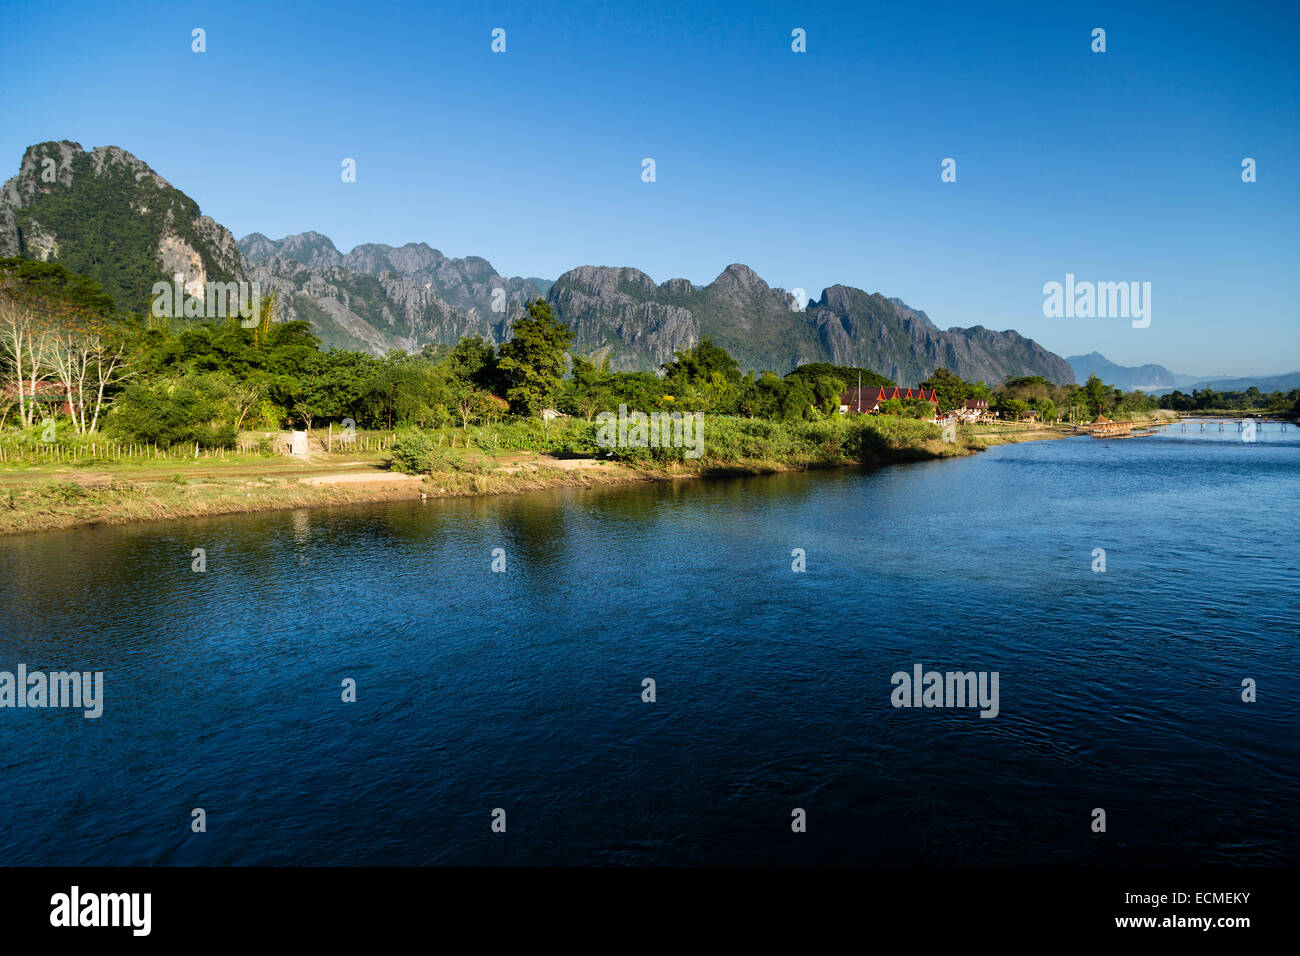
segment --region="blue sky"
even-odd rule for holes
[[[1095,350],[1124,365],[1156,361],[1178,372],[1239,375],[1300,370],[1300,4],[1033,3],[535,3],[197,4],[10,3],[0,44],[0,175],[15,173],[25,146],[52,138],[121,146],[139,156],[238,236],[321,231],[345,251],[360,243],[425,241],[449,255],[483,255],[505,274],[553,277],[581,264],[637,266],[658,281],[680,276],[705,284],[731,262],[746,262],[773,285],[819,293],[836,282],[900,297],[944,326],[1012,327],[1063,356]],[[1151,282],[1151,324],[1138,330],[1126,319],[1045,318],[1042,287],[1069,272],[1081,280]],[[957,159],[957,182],[939,181],[944,157]],[[1258,182],[1241,182],[1242,158],[1257,160]],[[206,29],[207,53],[190,52],[194,27]],[[340,181],[345,156],[357,161],[357,183]],[[807,53],[791,52],[791,30],[806,30]],[[495,27],[506,29],[506,53],[489,50]],[[1106,53],[1090,51],[1095,27],[1106,29]],[[656,160],[656,183],[641,182],[644,157]]]

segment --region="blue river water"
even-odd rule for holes
[[[103,671],[103,716],[90,720],[78,710],[0,708],[0,860],[9,865],[647,864],[1092,865],[1300,863],[1300,429],[1269,424],[1252,441],[1195,427],[1125,441],[1082,438],[1004,446],[967,458],[893,467],[310,510],[67,531],[0,539],[0,669]],[[985,719],[975,707],[893,707],[893,674],[923,670],[998,672],[998,715]],[[206,572],[191,570],[194,548],[206,550]],[[193,809],[205,810],[206,832],[192,832]],[[345,680],[356,681],[356,702],[343,702]]]

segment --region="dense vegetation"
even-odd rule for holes
[[[1243,391],[1231,391],[1217,392],[1210,388],[1194,389],[1191,396],[1175,389],[1161,400],[1164,407],[1183,412],[1208,411],[1256,411],[1268,414],[1293,416],[1300,405],[1300,389],[1293,389],[1286,393],[1279,391],[1264,394],[1255,386]]]
[[[735,358],[707,338],[663,366],[660,372],[610,372],[604,364],[571,352],[573,335],[539,298],[514,322],[510,340],[498,346],[474,336],[452,346],[427,346],[415,355],[396,350],[381,358],[355,351],[325,350],[307,322],[272,322],[273,300],[264,300],[261,324],[247,329],[238,322],[162,323],[116,313],[112,298],[94,282],[54,264],[0,259],[0,373],[10,385],[0,396],[0,426],[33,437],[50,418],[83,434],[98,432],[164,447],[180,443],[229,448],[241,432],[331,425],[404,431],[398,465],[416,467],[451,453],[451,444],[409,430],[460,429],[459,446],[514,447],[596,456],[597,416],[624,406],[633,411],[702,412],[709,417],[708,454],[752,459],[868,457],[877,443],[929,436],[929,404],[892,402],[870,422],[839,414],[840,394],[848,386],[894,384],[871,370],[820,364],[805,365],[782,377],[769,372],[742,374]],[[1093,376],[1086,385],[1054,385],[1039,377],[1015,378],[996,386],[967,382],[940,367],[921,386],[936,389],[942,411],[982,396],[1007,419],[1033,411],[1043,420],[1142,416],[1158,406],[1142,392],[1122,393]],[[681,458],[681,449],[620,449],[603,455],[630,458]],[[1273,397],[1263,407],[1285,411]],[[1286,406],[1296,413],[1294,393]]]
[[[1025,417],[1032,410],[1040,420],[1090,421],[1100,414],[1113,419],[1141,418],[1151,416],[1161,405],[1157,400],[1140,391],[1124,392],[1105,383],[1093,374],[1086,384],[1055,385],[1035,376],[1010,379],[993,391],[991,404],[1005,420]]]

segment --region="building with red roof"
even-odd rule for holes
[[[927,401],[937,408],[938,403],[937,394],[933,389],[891,386],[883,387],[848,388],[840,395],[840,411],[844,414],[856,413],[867,414],[877,412],[881,404],[892,399]]]

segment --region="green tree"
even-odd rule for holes
[[[236,421],[239,416],[236,400],[232,400],[232,380],[220,373],[200,373],[177,379],[164,379],[149,383],[127,385],[108,418],[111,431],[165,447],[178,443],[196,443],[205,447],[231,446],[237,437]]]
[[[380,376],[382,365],[377,359],[364,353],[345,351],[334,351],[327,353],[315,353],[307,363],[301,376],[282,378],[280,386],[289,396],[294,418],[311,427],[313,421],[336,421],[350,417],[359,425],[370,428],[379,423],[387,398],[387,390]]]
[[[446,370],[451,378],[466,383],[479,390],[490,391],[497,383],[498,370],[496,352],[492,344],[478,336],[461,338],[446,358],[444,365]]]
[[[112,317],[116,311],[113,299],[93,279],[72,272],[58,264],[19,257],[0,258],[0,288],[23,304],[60,305],[79,309],[102,318]]]
[[[857,387],[860,383],[863,388],[876,387],[892,387],[897,383],[870,369],[856,367],[838,366],[827,363],[809,363],[797,367],[785,377],[796,376],[811,379],[827,376],[837,378],[845,383],[845,387]]]
[[[676,361],[662,365],[667,383],[674,384],[680,382],[691,384],[711,381],[715,373],[720,373],[728,382],[739,383],[742,377],[738,362],[723,349],[714,345],[710,338],[704,338],[693,348],[675,353]]]
[[[574,355],[572,359],[573,366],[571,376],[567,384],[565,399],[565,411],[591,421],[599,411],[610,409],[613,402],[613,392],[610,386],[610,377],[607,369],[608,359],[601,357],[599,364],[586,356]]]
[[[510,340],[501,346],[498,366],[503,383],[506,387],[506,397],[516,413],[532,415],[538,414],[553,403],[559,391],[566,368],[565,355],[574,338],[574,332],[553,318],[551,307],[542,298],[528,304],[526,314],[512,323]]]
[[[1003,412],[1005,417],[1011,420],[1018,420],[1032,408],[1027,401],[1020,399],[1005,399],[1000,402],[1000,408]]]
[[[1082,396],[1088,408],[1088,414],[1094,417],[1106,409],[1111,390],[1096,374],[1092,374],[1081,390]]]
[[[467,428],[471,421],[480,417],[490,410],[489,393],[475,388],[467,382],[455,382],[450,387],[450,403],[455,413],[461,421],[462,428]]]
[[[816,397],[811,384],[803,378],[782,379],[770,372],[765,372],[761,377],[745,384],[741,397],[741,404],[747,415],[759,418],[782,421],[796,421],[816,417],[815,407]]]
[[[924,381],[920,383],[920,387],[926,389],[933,389],[937,394],[939,409],[944,412],[963,405],[969,396],[969,388],[966,382],[944,367],[937,367],[931,375]]]
[[[839,413],[841,396],[846,388],[845,382],[839,377],[831,375],[814,378],[811,382],[811,386],[814,396],[816,406],[824,415],[835,415]]]

